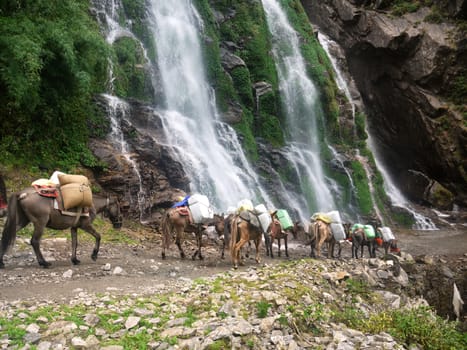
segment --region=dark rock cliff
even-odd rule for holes
[[[429,20],[433,9],[420,7],[417,11],[399,16],[393,15],[387,1],[301,0],[312,23],[343,47],[348,67],[363,100],[370,130],[386,165],[402,189],[412,200],[444,209],[451,209],[453,202],[463,207],[467,206],[467,177],[466,168],[467,138],[465,90],[467,59],[467,42],[459,24],[466,21],[466,1],[434,1],[434,5],[445,16],[440,24]]]

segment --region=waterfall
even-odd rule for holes
[[[415,222],[414,229],[425,230],[432,230],[437,229],[433,222],[428,218],[416,212],[410,205],[408,201],[398,189],[395,185],[386,169],[383,165],[378,154],[377,149],[374,143],[369,129],[367,127],[366,132],[368,136],[367,145],[374,157],[377,169],[381,174],[383,178],[385,191],[390,199],[393,206],[400,207],[409,212],[414,218]],[[356,103],[352,97],[347,82],[342,73],[340,68],[330,50],[330,45],[338,45],[320,32],[318,38],[323,48],[326,52],[332,64],[333,68],[336,73],[336,82],[339,88],[342,90],[352,106],[353,117],[355,117]],[[371,179],[372,173],[366,158],[361,156],[357,150],[356,158],[363,166],[367,176],[373,203],[375,203],[374,190]],[[380,222],[384,222],[383,217],[377,205],[374,205],[375,212]]]
[[[151,30],[155,39],[157,58],[165,101],[159,112],[161,116],[167,144],[183,167],[189,178],[191,192],[198,192],[208,196],[216,210],[225,210],[230,206],[235,206],[240,199],[247,199],[262,201],[266,206],[271,206],[271,201],[261,186],[254,171],[248,163],[233,128],[219,120],[213,93],[208,84],[204,68],[200,39],[200,33],[203,29],[203,24],[199,15],[190,0],[167,1],[153,0],[150,3]]]
[[[318,33],[318,39],[321,45],[325,51],[331,62],[331,64],[335,73],[337,86],[344,94],[347,98],[352,108],[352,118],[355,124],[356,104],[350,92],[349,86],[341,70],[338,65],[335,57],[331,54],[330,45],[337,45],[322,33]],[[369,165],[366,157],[361,156],[359,151],[357,150],[356,158],[363,167],[368,181],[370,192],[371,199],[375,206],[373,206],[376,216],[381,223],[384,222],[382,213],[379,208],[376,204],[375,189],[373,185],[372,179],[373,173]],[[353,187],[353,182],[352,177],[348,174],[352,185]]]
[[[140,222],[145,223],[145,211],[146,198],[144,189],[142,184],[142,180],[138,165],[132,158],[132,155],[126,142],[121,129],[121,124],[123,120],[128,121],[128,114],[129,106],[125,101],[115,96],[107,94],[103,94],[103,96],[107,102],[108,109],[108,113],[111,123],[111,131],[108,138],[113,142],[115,148],[123,157],[130,166],[138,178],[139,182],[139,187],[137,195],[137,204],[139,208],[140,216]],[[130,202],[130,206],[136,203]],[[129,200],[134,200],[131,196]]]
[[[367,129],[366,131],[368,135],[367,143],[368,147],[372,152],[374,156],[376,165],[383,178],[384,182],[384,188],[387,194],[391,201],[392,206],[398,207],[402,208],[408,212],[413,216],[415,223],[413,228],[419,230],[436,230],[438,229],[432,220],[415,211],[412,207],[409,202],[396,186],[394,182],[385,167],[382,163],[378,154],[377,149],[374,143],[370,132]]]
[[[129,107],[127,103],[114,95],[114,80],[113,63],[109,58],[108,89],[108,93],[102,94],[102,96],[107,103],[107,110],[111,125],[111,131],[108,136],[109,139],[113,144],[116,149],[123,157],[137,177],[139,181],[139,188],[137,194],[137,205],[139,209],[141,223],[145,221],[144,213],[148,210],[145,209],[147,203],[141,175],[137,163],[132,159],[130,150],[128,144],[125,140],[121,128],[122,121],[126,121],[131,124],[128,118]],[[93,1],[94,9],[97,13],[96,17],[101,27],[105,30],[104,34],[107,43],[112,44],[119,38],[124,37],[128,37],[137,40],[131,31],[127,28],[122,27],[118,22],[119,11],[123,8],[120,0],[107,0],[105,1]],[[130,205],[134,205],[134,198],[130,195]],[[141,45],[146,58],[147,56],[144,47]]]
[[[317,90],[313,83],[307,75],[305,62],[301,54],[298,35],[289,23],[286,15],[280,6],[277,0],[262,0],[269,29],[273,39],[273,52],[279,77],[279,86],[283,103],[287,118],[287,128],[286,132],[287,146],[284,151],[287,158],[298,174],[300,190],[306,198],[308,207],[300,207],[300,216],[307,219],[312,211],[327,211],[335,209],[335,204],[331,193],[329,180],[325,177],[320,157],[321,152],[319,143],[318,122],[321,113]]]
[[[344,92],[344,94],[347,98],[351,105],[352,110],[352,114],[353,120],[355,117],[356,107],[355,102],[350,92],[349,85],[344,77],[344,76],[340,69],[335,57],[331,53],[330,46],[334,44],[334,45],[338,45],[331,41],[328,37],[323,34],[319,32],[318,35],[318,40],[325,51],[330,60],[332,66],[335,73],[336,79],[336,83],[339,89]]]

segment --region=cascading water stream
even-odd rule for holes
[[[437,229],[433,222],[428,218],[416,212],[395,185],[386,169],[383,165],[378,154],[377,149],[374,143],[370,132],[367,127],[366,132],[368,136],[367,145],[374,157],[377,169],[383,177],[385,190],[391,201],[393,206],[400,207],[411,213],[415,220],[414,229],[425,230],[433,230]],[[336,82],[345,95],[352,106],[353,117],[355,117],[356,104],[350,93],[350,90],[347,82],[329,48],[331,44],[334,45],[338,45],[321,33],[320,32],[318,38],[320,43],[330,59],[337,78]],[[361,156],[357,150],[357,158],[364,168],[367,176],[373,203],[375,203],[374,190],[371,179],[372,174],[366,158]],[[378,207],[375,204],[374,208],[377,216],[380,222],[384,223],[383,217]]]
[[[124,120],[129,121],[127,117],[129,108],[128,104],[123,100],[113,95],[114,93],[114,80],[113,65],[111,60],[109,60],[109,85],[108,87],[109,93],[101,95],[107,101],[108,113],[111,123],[111,131],[108,136],[110,140],[115,146],[117,150],[131,167],[139,180],[139,188],[137,196],[137,204],[139,208],[141,222],[145,221],[143,213],[145,212],[145,192],[142,183],[142,178],[137,163],[131,158],[131,154],[128,145],[123,136],[120,123]],[[99,15],[96,16],[100,24],[100,28],[105,28],[105,36],[106,40],[109,44],[113,44],[118,38],[125,37],[129,37],[136,40],[136,38],[131,31],[120,26],[117,20],[122,5],[119,0],[107,0],[105,1],[96,1],[94,4],[94,9]],[[146,54],[144,49],[141,45],[142,51]],[[130,201],[134,198],[130,196]],[[130,202],[130,205],[135,204]]]
[[[144,193],[144,189],[142,185],[142,179],[138,168],[138,164],[132,159],[127,142],[125,140],[120,126],[122,121],[125,120],[128,122],[128,118],[127,118],[129,107],[126,102],[115,96],[107,94],[101,95],[106,99],[108,108],[108,113],[111,123],[111,130],[109,137],[115,146],[117,150],[131,167],[138,178],[139,182],[139,188],[137,196],[137,204],[139,208],[140,216],[140,222],[144,223],[145,221],[144,215],[146,199]],[[130,195],[130,200],[134,199]],[[130,202],[130,206],[135,203]]]
[[[428,218],[415,211],[411,206],[409,202],[396,186],[388,172],[381,162],[377,152],[377,148],[374,143],[370,132],[367,129],[366,131],[368,135],[367,144],[369,148],[372,152],[374,156],[376,165],[382,176],[384,181],[384,187],[386,192],[390,199],[393,206],[403,208],[413,216],[415,223],[413,228],[419,230],[436,230],[438,229],[434,223]]]
[[[288,21],[287,17],[277,0],[262,0],[269,29],[273,39],[273,52],[279,77],[279,85],[282,99],[287,118],[287,147],[285,147],[286,156],[298,174],[300,181],[300,190],[305,197],[308,205],[300,208],[300,215],[302,219],[307,220],[313,211],[327,211],[336,209],[331,191],[329,181],[325,178],[320,158],[320,150],[318,128],[318,119],[321,111],[319,106],[317,90],[307,75],[305,62],[300,51],[299,40],[297,34]]]
[[[352,111],[352,117],[355,121],[355,115],[356,109],[355,102],[350,92],[349,85],[343,75],[335,58],[331,53],[330,46],[332,44],[337,45],[328,38],[328,37],[321,33],[318,33],[318,40],[325,51],[330,60],[332,66],[335,73],[336,79],[336,83],[339,89],[344,92],[344,93],[351,105]]]
[[[352,108],[352,118],[355,124],[355,113],[356,109],[355,102],[352,97],[347,82],[344,78],[342,73],[337,63],[335,57],[331,53],[330,44],[337,45],[333,42],[323,34],[319,32],[318,39],[321,45],[327,54],[331,62],[334,71],[336,76],[336,82],[338,87],[344,94],[347,98]],[[371,179],[372,177],[372,172],[365,157],[361,156],[357,149],[357,154],[356,158],[362,165],[368,180],[369,187],[370,191],[370,195],[373,203],[376,203],[375,190]],[[384,221],[383,215],[377,205],[374,205],[374,210],[377,217],[382,224]],[[348,172],[347,172],[353,188],[354,187],[352,178]]]
[[[167,144],[172,149],[191,181],[190,186],[192,192],[199,192],[209,197],[215,209],[224,210],[231,206],[235,206],[239,200],[247,198],[264,202],[267,206],[271,206],[271,201],[259,183],[255,173],[247,162],[233,129],[218,120],[218,113],[205,75],[199,34],[202,29],[202,22],[190,0],[166,1],[150,0],[151,28],[155,41],[157,57],[165,98],[165,110],[160,111]]]

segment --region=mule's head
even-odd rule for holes
[[[215,226],[216,233],[220,236],[224,234],[225,221],[223,215],[215,214],[214,213],[213,224],[214,228]]]
[[[306,234],[304,226],[301,222],[297,221],[293,223],[295,224],[291,230],[292,234],[294,239],[297,239],[298,236],[304,237]]]
[[[104,216],[107,216],[115,229],[120,229],[122,226],[123,220],[123,216],[121,212],[121,208],[120,201],[116,198],[114,199],[108,199],[108,203],[104,211]]]

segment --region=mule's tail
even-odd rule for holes
[[[19,203],[18,197],[17,193],[10,196],[8,204],[8,210],[6,222],[3,231],[1,240],[1,244],[0,248],[1,256],[7,252],[10,247],[14,245],[16,238],[17,227],[22,228],[29,222]]]
[[[171,226],[169,214],[170,213],[166,213],[163,217],[161,224],[162,232],[162,242],[163,248],[164,248],[168,249],[170,246],[172,242],[172,237]]]
[[[310,240],[311,247],[314,248],[316,242],[316,238],[317,236],[315,231],[316,229],[317,223],[315,222],[311,222],[308,228],[308,229],[307,233]]]
[[[237,218],[235,217],[231,220],[230,224],[231,228],[230,229],[230,249],[232,253],[234,247],[237,242],[238,236],[238,225]]]

